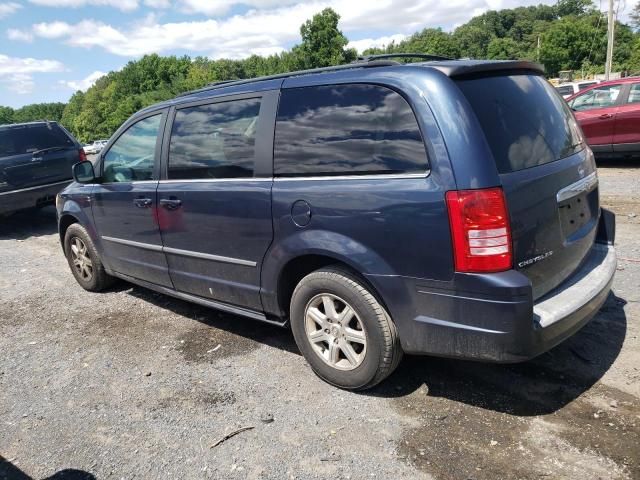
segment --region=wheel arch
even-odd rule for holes
[[[312,253],[304,254],[291,258],[288,262],[284,264],[278,275],[276,295],[277,295],[277,303],[279,310],[285,318],[289,317],[290,302],[294,290],[301,280],[312,272],[323,268],[332,267],[344,270],[357,277],[362,283],[378,301],[388,312],[388,309],[383,299],[373,284],[359,271],[357,267],[348,262],[343,259],[329,253],[326,252],[322,253]]]
[[[58,229],[60,238],[60,242],[64,250],[64,241],[66,232],[71,225],[75,223],[79,223],[79,219],[76,216],[69,213],[64,213],[60,218],[58,222]]]

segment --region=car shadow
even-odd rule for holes
[[[532,360],[517,364],[492,364],[431,357],[407,357],[392,376],[380,385],[364,394],[389,398],[406,396],[425,386],[429,396],[440,397],[486,409],[521,416],[533,416],[553,413],[574,400],[594,385],[609,369],[620,353],[626,335],[627,321],[624,310],[625,300],[611,293],[596,317],[572,337],[546,353]]]
[[[637,169],[640,165],[640,156],[636,156],[634,157],[628,157],[596,158],[596,166],[599,168],[608,168]]]
[[[625,300],[612,293],[594,319],[572,337],[539,357],[519,364],[494,364],[424,356],[407,356],[392,376],[373,389],[360,393],[365,395],[389,398],[404,397],[425,386],[430,396],[441,397],[491,410],[522,416],[530,416],[553,413],[569,403],[588,390],[607,372],[621,351],[627,329],[627,320],[624,310]],[[247,339],[300,355],[290,330],[200,306],[120,281],[113,289],[126,290],[132,295],[183,316]]]
[[[55,207],[51,205],[46,207],[24,210],[5,217],[0,216],[0,239],[7,239],[24,240],[33,237],[37,237],[46,235],[50,235],[57,232],[57,224]]]
[[[34,477],[28,475],[12,463],[0,455],[0,480],[30,480]],[[63,469],[42,480],[95,480],[96,477],[92,474],[85,471],[73,469]]]
[[[170,310],[178,315],[192,319],[211,327],[219,329],[238,336],[282,350],[300,355],[290,329],[284,328],[237,315],[209,308],[185,301],[125,282],[121,280],[107,291],[126,291],[131,295],[162,308]]]

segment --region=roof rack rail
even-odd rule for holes
[[[190,91],[177,95],[177,97],[183,97],[223,87],[240,85],[262,81],[282,79],[291,77],[319,73],[324,73],[345,70],[363,68],[371,68],[378,67],[399,65],[399,62],[388,60],[378,60],[374,59],[370,61],[358,61],[347,64],[325,67],[296,71],[246,79],[222,81],[210,84],[202,88]]]
[[[453,60],[452,58],[444,56],[430,54],[414,53],[392,53],[390,54],[379,54],[371,55],[359,56],[356,62],[358,63],[365,62],[370,62],[382,59],[391,58],[419,58],[427,60],[443,61],[446,60]]]

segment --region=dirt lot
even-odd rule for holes
[[[158,478],[283,479],[287,478],[472,479],[640,479],[640,168],[610,163],[600,167],[602,202],[617,213],[619,265],[613,292],[598,316],[573,338],[532,362],[507,367],[431,358],[406,358],[396,373],[380,387],[364,394],[348,393],[328,386],[311,373],[288,331],[198,307],[123,283],[103,294],[88,294],[76,284],[59,249],[53,209],[22,213],[0,223],[0,478]],[[224,435],[242,427],[253,427],[212,448]]]

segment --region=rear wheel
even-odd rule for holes
[[[89,291],[101,291],[114,283],[115,279],[107,274],[90,237],[85,229],[80,225],[76,223],[69,226],[65,234],[64,245],[65,254],[72,272],[78,283],[85,289]]]
[[[372,387],[384,379],[397,367],[402,355],[395,326],[384,308],[364,285],[362,280],[348,271],[335,267],[316,271],[303,278],[294,291],[291,302],[291,325],[297,345],[316,374],[329,383],[345,389],[360,390]]]

